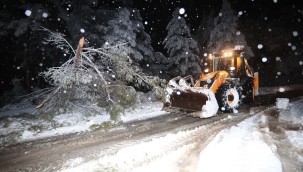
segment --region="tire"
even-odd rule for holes
[[[242,85],[243,91],[243,97],[242,102],[245,104],[252,104],[254,101],[254,79],[252,78],[245,78],[245,79]]]
[[[239,107],[241,103],[241,88],[232,84],[223,84],[218,90],[216,96],[219,107],[219,110],[223,112],[228,112],[237,113],[239,109]]]

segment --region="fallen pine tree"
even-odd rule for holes
[[[70,112],[80,109],[84,109],[90,104],[95,104],[100,107],[105,108],[114,116],[123,111],[123,109],[134,105],[142,100],[141,96],[147,93],[155,99],[161,99],[163,94],[163,89],[166,85],[166,81],[156,76],[147,76],[138,65],[134,64],[132,60],[128,55],[128,43],[118,43],[112,46],[106,43],[100,48],[86,47],[85,40],[82,36],[75,51],[71,45],[65,38],[63,34],[53,32],[45,28],[41,29],[49,33],[49,37],[43,42],[46,44],[52,44],[59,48],[71,53],[71,58],[59,67],[52,67],[40,74],[50,85],[54,87],[53,91],[46,96],[36,107],[39,111],[55,113]]]

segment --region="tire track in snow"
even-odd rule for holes
[[[81,165],[84,169],[85,166],[92,166],[93,163],[94,168],[103,171],[110,171],[114,170],[123,171],[143,171],[152,169],[154,167],[159,167],[159,163],[165,161],[166,157],[173,155],[178,155],[179,156],[176,160],[170,167],[175,169],[169,171],[180,170],[180,169],[187,170],[195,165],[190,161],[186,161],[189,159],[193,159],[198,158],[196,152],[200,152],[204,147],[217,133],[226,128],[228,128],[238,123],[251,116],[249,113],[243,113],[228,119],[229,114],[220,115],[212,118],[201,120],[195,123],[189,125],[178,127],[172,130],[151,137],[150,138],[127,142],[120,144],[110,148],[109,152],[113,152],[109,154],[105,152],[99,154],[97,160],[93,161],[89,161]],[[184,153],[193,155],[193,157],[183,157]]]

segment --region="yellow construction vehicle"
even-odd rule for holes
[[[208,58],[209,60],[209,68],[205,69],[203,72],[195,81],[191,75],[183,78],[179,76],[170,80],[167,86],[165,101],[163,105],[163,110],[168,110],[177,108],[189,111],[202,111],[198,116],[204,118],[214,116],[217,112],[219,110],[223,112],[230,112],[237,113],[241,104],[244,103],[248,104],[253,102],[255,94],[258,94],[259,81],[258,77],[258,73],[254,73],[252,68],[248,63],[247,59],[245,58],[244,47],[238,45],[231,49],[226,49],[219,53],[209,54]]]

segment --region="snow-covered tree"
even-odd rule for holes
[[[216,52],[220,52],[222,49],[227,48],[233,48],[235,44],[236,45],[244,45],[246,51],[246,55],[248,58],[254,56],[254,55],[251,49],[247,44],[245,40],[245,36],[238,29],[237,17],[234,13],[228,0],[223,0],[222,8],[219,13],[219,14],[214,20],[214,28],[211,32],[209,41],[207,46],[210,53]]]
[[[139,11],[140,10],[134,9],[131,11],[131,15],[130,17],[132,25],[133,31],[135,33],[136,39],[136,48],[144,57],[143,61],[151,62],[153,57],[153,48],[151,45],[151,39],[149,35],[145,32],[145,30],[144,26],[142,22],[142,18]]]
[[[211,9],[211,12],[210,10],[209,14],[204,13],[203,16],[200,26],[198,28],[195,36],[197,41],[198,41],[200,51],[205,48],[206,48],[207,43],[210,37],[211,30],[214,28],[214,9]]]
[[[172,75],[196,74],[201,72],[200,59],[197,54],[198,50],[197,42],[191,37],[190,29],[187,25],[185,20],[179,13],[179,7],[173,13],[173,17],[168,24],[166,30],[169,32],[163,42],[165,50],[167,49],[169,57],[169,65],[168,67],[170,72],[172,72]]]
[[[143,58],[142,54],[137,50],[136,35],[134,31],[133,24],[130,18],[130,13],[128,9],[127,8],[123,8],[121,9],[120,9],[116,17],[108,22],[108,26],[106,36],[104,37],[105,41],[109,43],[110,45],[114,45],[118,43],[127,42],[130,44],[130,55],[133,60],[137,61],[137,62],[142,60]]]

